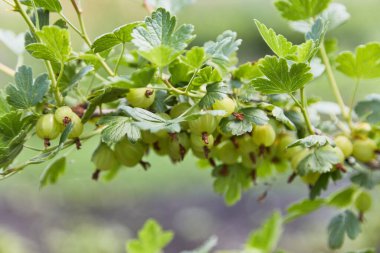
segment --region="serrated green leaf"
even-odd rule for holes
[[[45,9],[52,12],[60,12],[62,11],[62,7],[59,0],[20,0],[21,3],[31,7],[35,6],[38,7]],[[33,3],[34,1],[34,5]]]
[[[246,249],[261,252],[273,252],[277,246],[280,238],[283,231],[281,214],[278,212],[274,212],[272,216],[266,220],[259,230],[252,232],[249,236],[245,247]]]
[[[193,69],[199,69],[204,63],[206,59],[206,53],[204,48],[200,47],[192,47],[186,54],[185,56],[181,57],[182,61]]]
[[[208,108],[212,106],[215,102],[215,101],[223,99],[228,93],[228,87],[226,86],[222,83],[215,83],[213,84],[209,84],[206,88],[207,92],[205,96],[200,100],[199,105],[202,108]]]
[[[250,173],[249,169],[239,164],[235,164],[227,167],[223,165],[214,168],[212,173],[215,178],[213,185],[214,191],[224,196],[225,202],[229,206],[233,205],[241,199],[242,192],[251,187],[252,181],[250,177]],[[227,170],[226,174],[224,170]]]
[[[236,69],[233,71],[233,75],[234,79],[237,79],[243,83],[248,83],[254,79],[255,78],[260,77],[263,75],[260,70],[259,67],[259,62],[253,62],[255,63],[248,62],[246,63],[241,65]]]
[[[65,171],[66,167],[66,157],[61,157],[55,161],[45,168],[45,169],[41,175],[40,180],[40,188],[42,188],[48,185],[49,184],[54,184],[58,181],[59,177],[63,175]]]
[[[360,222],[357,216],[350,210],[347,210],[343,213],[339,214],[331,219],[328,228],[329,247],[333,249],[339,249],[343,245],[345,234],[351,239],[355,239],[361,231]]]
[[[173,239],[174,235],[171,231],[164,231],[162,228],[155,220],[149,219],[144,225],[144,227],[139,231],[138,235],[138,239],[129,240],[126,245],[127,253],[155,253],[162,252],[162,249]]]
[[[354,186],[349,186],[339,191],[335,192],[328,197],[327,200],[327,204],[333,206],[340,208],[347,207],[351,205],[353,203],[354,199],[355,196],[358,191],[358,188]]]
[[[242,41],[241,39],[237,39],[237,34],[229,30],[224,32],[218,36],[215,42],[213,41],[206,42],[204,45],[204,48],[209,59],[208,64],[219,68],[220,71],[225,71],[228,65],[230,58],[238,49]]]
[[[358,116],[363,119],[372,124],[376,124],[380,122],[380,95],[378,94],[373,94],[368,96],[367,96],[365,100],[360,101],[355,107],[355,111]]]
[[[186,64],[180,61],[175,60],[175,61],[170,64],[169,67],[169,71],[171,75],[170,77],[170,81],[173,85],[178,86],[178,84],[182,84],[180,83],[186,84],[189,82],[192,76],[192,72],[193,68]]]
[[[135,28],[143,24],[141,23],[143,22],[136,22],[128,24],[119,27],[115,29],[110,33],[107,33],[100,36],[96,38],[91,47],[93,49],[94,53],[97,53],[105,51],[110,49],[120,44],[123,44],[132,41],[132,33]]]
[[[209,66],[202,69],[198,72],[196,76],[193,80],[192,85],[195,86],[200,86],[206,84],[211,84],[218,83],[222,81],[222,77],[220,75],[218,71],[210,66]]]
[[[107,121],[107,125],[108,125],[102,132],[102,141],[110,145],[114,144],[126,137],[132,142],[135,142],[141,138],[141,133],[139,129],[134,125],[132,120],[131,119],[127,117],[115,116],[109,116],[109,120]],[[100,121],[99,124],[103,124]]]
[[[319,14],[327,8],[331,0],[278,0],[274,3],[276,7],[281,14],[283,18],[293,21],[302,20],[306,20],[310,18],[313,18]]]
[[[220,127],[223,132],[228,133],[239,136],[252,131],[254,125],[263,125],[268,123],[269,119],[267,115],[263,110],[255,108],[244,108],[237,112],[244,119],[239,119],[232,115],[226,118],[223,118],[220,123]]]
[[[70,37],[69,32],[65,29],[60,28],[56,26],[44,26],[41,30],[36,32],[41,41],[40,43],[33,43],[26,46],[26,48],[31,54],[35,58],[48,60],[54,62],[65,63],[68,59],[70,55],[71,51]]]
[[[276,33],[273,29],[269,29],[263,24],[257,20],[255,18],[255,23],[260,33],[264,40],[271,49],[278,57],[285,58],[289,55],[292,55],[296,53],[297,47],[295,46],[282,35]]]
[[[301,146],[307,148],[319,147],[323,147],[327,145],[335,146],[335,144],[334,142],[330,137],[321,135],[310,135],[306,137],[298,140],[289,145],[288,148],[289,148],[297,146]]]
[[[272,94],[291,93],[296,91],[305,86],[309,82],[313,79],[313,75],[309,72],[310,68],[307,64],[301,63],[296,63],[292,65],[290,69],[289,69],[287,61],[285,59],[272,56],[267,56],[262,62],[260,66],[260,70],[267,78],[257,78],[252,81],[252,85],[259,91],[265,94]]]
[[[6,88],[7,100],[10,105],[18,109],[26,109],[36,105],[37,103],[41,102],[44,96],[48,92],[49,88],[50,81],[47,74],[43,74],[39,76],[33,81],[33,77],[32,68],[25,66],[20,66],[15,75],[15,84],[12,84]]]
[[[284,222],[287,223],[292,221],[302,216],[308,215],[309,214],[319,209],[325,205],[326,201],[323,199],[316,199],[314,200],[306,199],[299,202],[295,203],[291,205],[287,208],[287,214],[284,219]]]
[[[372,42],[365,45],[358,46],[356,49],[355,54],[351,52],[344,52],[339,55],[336,60],[337,64],[337,69],[344,74],[352,78],[357,79],[371,79],[380,77],[380,43],[376,42]]]
[[[140,26],[134,29],[132,35],[133,39],[132,41],[137,48],[139,54],[159,67],[164,67],[171,63],[187,46],[190,41],[194,39],[195,36],[193,35],[194,27],[191,25],[182,25],[177,29],[175,29],[176,25],[176,18],[163,8],[160,8],[152,13],[152,16],[145,19],[145,26]]]
[[[294,124],[285,114],[282,108],[279,107],[272,104],[266,103],[263,102],[258,105],[258,107],[264,110],[269,111],[274,118],[278,121],[282,123],[290,129],[295,130],[296,128]]]
[[[340,162],[339,158],[335,152],[330,150],[318,149],[316,149],[310,154],[305,157],[299,164],[297,168],[297,171],[301,176],[306,175],[309,173],[323,173],[330,172],[335,164],[336,164]]]

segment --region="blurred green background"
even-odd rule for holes
[[[39,190],[39,177],[45,165],[31,167],[21,174],[0,182],[0,253],[70,253],[89,252],[94,253],[123,252],[126,239],[132,236],[148,217],[156,218],[166,228],[172,229],[177,233],[167,252],[177,252],[195,247],[212,235],[219,236],[219,248],[240,248],[249,232],[260,224],[274,209],[283,208],[289,203],[307,196],[308,189],[298,184],[286,185],[283,178],[272,186],[266,200],[261,204],[255,200],[265,189],[255,188],[246,194],[241,202],[233,207],[226,207],[221,197],[213,193],[210,171],[197,168],[195,160],[189,157],[180,165],[172,165],[167,158],[161,158],[151,155],[148,159],[153,167],[146,172],[139,168],[123,170],[113,182],[95,182],[90,179],[93,168],[89,158],[97,139],[85,142],[81,151],[70,150],[70,165],[57,185]],[[195,4],[188,7],[178,14],[179,23],[191,23],[195,25],[197,37],[193,44],[202,44],[227,29],[236,31],[243,42],[239,55],[241,63],[254,60],[270,52],[261,39],[254,25],[253,18],[257,19],[281,33],[296,43],[303,40],[302,36],[290,30],[287,24],[274,9],[272,1],[264,0],[198,0]],[[143,19],[147,14],[140,0],[82,0],[87,29],[92,39],[125,23]],[[337,29],[333,35],[339,39],[339,50],[353,50],[356,45],[380,39],[379,18],[380,0],[342,0],[353,17],[347,24]],[[294,253],[315,252],[330,252],[326,245],[326,227],[334,210],[325,209],[288,225],[280,246]],[[364,232],[356,242],[346,244],[346,248],[335,252],[343,252],[364,247],[379,247],[380,219],[377,214],[380,210],[379,204],[368,215],[369,222],[365,223]],[[26,27],[19,16],[0,2],[0,28],[24,32]],[[328,100],[334,99],[328,88],[327,78],[323,76],[308,86],[308,94],[322,97]],[[16,56],[0,43],[0,61],[13,68],[17,62]],[[337,72],[338,82],[346,99],[350,98],[353,82]],[[378,81],[362,82],[360,90],[360,98],[372,91],[380,93]],[[25,63],[34,66],[36,72],[43,71],[41,64],[25,55]],[[75,20],[69,1],[62,1],[65,12],[70,19]],[[5,86],[12,80],[0,72],[0,88]],[[74,48],[81,49],[83,44],[74,33]],[[25,151],[24,156],[31,155],[33,151]]]

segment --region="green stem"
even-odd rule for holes
[[[118,74],[118,70],[122,61],[122,59],[123,59],[126,47],[125,43],[122,44],[122,49],[118,60],[115,67],[114,72],[116,76]]]
[[[301,92],[301,103],[293,94],[289,94],[296,104],[300,109],[305,121],[307,129],[310,134],[315,134],[314,130],[312,125],[305,105],[306,105],[305,95],[304,93],[304,89],[301,89],[300,94]]]
[[[76,28],[69,22],[68,23],[83,39],[87,45],[91,48],[92,44],[91,40],[90,40],[86,30],[82,14],[82,10],[81,9],[77,3],[76,0],[70,0],[74,8],[77,15],[78,20],[80,25],[80,30]],[[103,67],[110,76],[115,76],[115,74],[112,70],[100,55],[97,53],[95,55]],[[62,17],[64,17],[63,14]],[[66,18],[65,21],[67,20]]]
[[[359,86],[360,82],[360,79],[356,79],[354,93],[352,95],[349,111],[349,123],[351,127],[352,125],[352,115],[355,102]]]
[[[51,85],[54,96],[58,106],[59,106],[63,105],[63,98],[57,86],[57,84],[54,72],[52,66],[50,62],[46,60],[44,60],[45,65],[49,75],[49,77],[51,81]],[[34,35],[35,35],[38,42],[40,42],[41,41],[37,34],[37,30],[33,23],[23,8],[19,0],[14,0],[15,5],[17,10],[21,15]]]
[[[199,98],[203,97],[203,95],[199,95],[187,92],[187,94],[185,91],[175,88],[167,79],[163,78],[162,79],[162,80],[169,90],[174,92],[175,93],[179,95],[184,95],[195,98]]]
[[[330,62],[323,43],[321,43],[320,50],[320,51],[324,65],[325,65],[328,78],[331,88],[342,113],[343,118],[349,123],[349,116],[347,113],[343,99],[337,84]]]
[[[1,71],[6,74],[12,77],[15,75],[15,71],[9,67],[1,63],[0,64],[0,71]]]
[[[186,94],[188,93],[190,88],[192,85],[193,80],[194,80],[197,73],[198,73],[199,69],[196,69],[194,72],[194,73],[191,78],[186,88],[185,92]]]

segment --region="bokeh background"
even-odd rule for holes
[[[158,220],[165,228],[175,230],[176,236],[166,252],[175,252],[194,248],[214,234],[220,239],[218,249],[240,249],[250,231],[258,226],[275,209],[284,209],[287,204],[307,196],[309,190],[297,183],[288,186],[282,178],[272,186],[264,203],[255,201],[266,188],[256,188],[245,194],[243,200],[233,207],[226,207],[221,197],[213,193],[210,171],[199,169],[194,159],[189,157],[179,165],[172,165],[167,158],[149,157],[152,167],[147,173],[140,168],[124,169],[117,178],[110,182],[95,182],[90,179],[93,167],[89,160],[93,148],[98,140],[90,140],[80,151],[70,150],[70,165],[57,185],[39,189],[39,176],[46,165],[27,168],[25,172],[0,182],[0,253],[77,253],[81,252],[102,253],[124,253],[125,241],[136,233],[147,218],[152,217]],[[217,35],[227,29],[236,31],[243,42],[239,55],[242,63],[256,59],[270,52],[261,39],[253,21],[254,17],[297,43],[303,40],[302,35],[293,32],[277,13],[271,0],[200,0],[178,13],[179,23],[191,23],[195,25],[197,37],[193,44],[202,44],[206,41],[215,39]],[[125,23],[143,19],[147,14],[140,0],[82,0],[84,15],[88,31],[92,39]],[[380,0],[341,0],[347,7],[353,18],[332,34],[339,39],[339,50],[353,50],[356,45],[380,40],[379,18]],[[331,252],[326,245],[326,228],[334,210],[325,209],[288,225],[279,246],[293,253],[316,252]],[[344,252],[365,247],[375,247],[380,251],[379,239],[380,229],[379,205],[375,200],[375,206],[368,215],[363,234],[354,242],[347,243],[345,248],[336,252]],[[8,9],[6,5],[0,2],[0,29],[8,29],[18,32],[24,32],[26,27],[19,16]],[[308,86],[308,94],[332,100],[326,77],[322,77]],[[13,67],[17,65],[17,57],[0,42],[0,62]],[[380,93],[378,81],[368,81],[361,83],[360,98],[370,92]],[[337,72],[338,81],[346,100],[350,95],[353,82]],[[36,72],[42,71],[41,64],[25,55],[25,63],[34,66]],[[68,0],[63,2],[65,12],[70,19],[75,20]],[[0,72],[0,87],[6,86],[12,79]],[[73,33],[73,46],[78,49],[83,46],[78,37]],[[373,193],[378,196],[378,190]],[[30,155],[30,151],[23,154]]]

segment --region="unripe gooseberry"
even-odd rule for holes
[[[72,110],[70,107],[66,106],[62,106],[57,109],[54,114],[55,120],[59,123],[64,125],[65,126],[71,122],[74,115],[76,115]]]
[[[236,107],[235,101],[230,98],[227,96],[220,100],[216,100],[216,101],[212,106],[213,110],[221,110],[225,111],[225,114],[223,116],[223,117],[227,117],[229,116],[235,111]]]
[[[170,137],[168,135],[164,138],[159,138],[157,142],[153,143],[153,145],[152,145],[154,150],[157,155],[164,156],[168,154],[169,150],[169,139]]]
[[[214,139],[213,135],[200,135],[192,133],[190,137],[190,139],[191,147],[194,149],[203,150],[204,147],[210,148],[212,147],[214,143]]]
[[[301,176],[302,181],[309,185],[313,186],[317,182],[320,177],[321,174],[317,172],[311,172],[305,175],[306,176]]]
[[[218,119],[214,116],[210,114],[204,114],[206,115],[202,115],[198,118],[194,120],[190,121],[189,120],[189,125],[191,132],[196,134],[200,135],[203,133],[212,134],[216,129],[218,125]]]
[[[273,128],[270,124],[265,124],[267,125],[259,125],[255,126],[252,136],[253,142],[258,146],[263,146],[268,147],[272,145],[275,142],[276,136],[275,130]]]
[[[168,149],[169,156],[173,162],[178,162],[183,160],[190,146],[190,141],[188,136],[186,133],[182,132],[183,133],[176,134],[173,139],[173,136],[171,139],[169,146],[169,151]]]
[[[141,160],[143,157],[145,153],[145,146],[140,142],[133,143],[128,140],[128,139],[124,138],[124,139],[115,144],[115,154],[118,161],[123,165],[128,167],[132,167],[137,165]]]
[[[77,114],[73,113],[73,115],[71,117],[71,122],[73,123],[73,127],[70,133],[69,134],[68,138],[72,139],[79,138],[80,136],[83,132],[83,128],[84,128],[80,118]]]
[[[363,212],[363,213],[367,211],[371,208],[372,204],[372,199],[371,195],[367,192],[362,191],[356,199],[355,202],[355,207],[359,210],[357,211]]]
[[[141,131],[141,137],[143,142],[147,144],[152,144],[158,141],[159,137],[155,134],[149,131],[150,130],[144,130],[146,131]]]
[[[375,157],[375,152],[377,148],[376,142],[368,138],[364,139],[358,139],[353,142],[353,156],[358,160],[362,162],[368,162],[372,161]]]
[[[341,135],[339,136],[337,136],[334,140],[337,147],[340,148],[346,158],[350,156],[352,154],[353,150],[353,145],[350,139],[345,136]]]
[[[102,142],[99,145],[94,152],[92,156],[91,160],[95,165],[96,169],[102,171],[107,170],[111,170],[115,168],[119,165],[114,153],[114,151],[106,144]]]
[[[238,160],[240,155],[237,149],[231,141],[225,141],[216,147],[215,152],[215,157],[225,164],[235,164]]]
[[[144,108],[145,109],[149,107],[153,104],[155,97],[155,93],[154,89],[148,88],[131,88],[128,93],[126,97],[128,101],[128,103],[134,107]]]
[[[36,124],[36,132],[37,136],[45,140],[45,146],[49,146],[50,142],[49,141],[54,139],[58,137],[60,134],[62,126],[56,121],[54,115],[52,114],[46,114],[41,116],[38,120]]]
[[[295,155],[291,160],[291,166],[293,170],[297,172],[297,169],[301,162],[310,154],[311,154],[311,151],[307,149],[303,149],[303,150]]]

